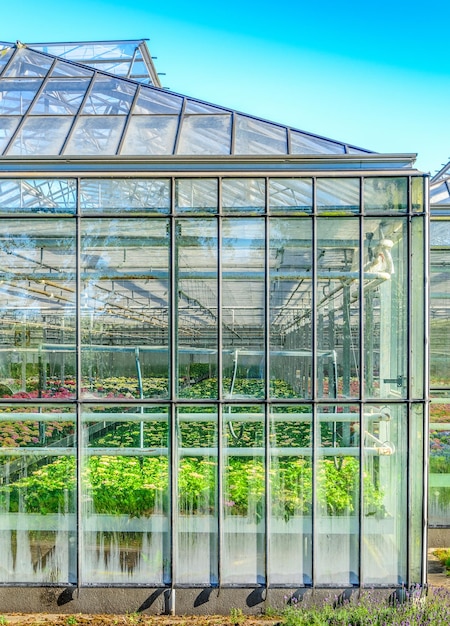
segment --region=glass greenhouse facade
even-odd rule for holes
[[[183,592],[198,589],[271,590],[361,587],[395,587],[425,582],[427,392],[427,179],[412,167],[412,155],[382,155],[161,90],[145,43],[3,45],[0,58],[0,241],[1,340],[0,345],[0,543],[2,551],[1,585],[145,588]]]

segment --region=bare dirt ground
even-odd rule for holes
[[[279,619],[259,617],[240,618],[238,624],[234,624],[228,616],[183,616],[179,617],[163,616],[149,616],[136,614],[122,615],[90,615],[76,614],[72,615],[40,614],[5,614],[0,617],[0,625],[11,626],[84,626],[160,626],[273,626],[278,623]]]

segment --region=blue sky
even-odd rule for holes
[[[433,173],[450,159],[450,127],[446,119],[450,96],[450,75],[446,26],[447,7],[440,0],[430,5],[432,16],[425,5],[412,2],[379,0],[375,3],[322,0],[319,4],[301,0],[248,0],[206,3],[200,0],[155,2],[142,0],[58,2],[54,0],[24,0],[1,4],[0,41],[62,41],[149,38],[149,46],[158,70],[167,74],[161,77],[163,85],[175,91],[308,131],[380,152],[418,153],[417,168]]]

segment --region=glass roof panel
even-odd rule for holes
[[[44,76],[47,74],[50,67],[54,59],[35,52],[27,48],[18,48],[9,66],[6,70],[4,76],[13,77]]]
[[[234,153],[242,155],[249,154],[287,154],[287,135],[286,128],[240,115],[236,115],[236,119],[235,144]]]
[[[13,143],[7,152],[8,155],[57,155],[60,151],[72,123],[73,117],[29,117],[24,123]]]
[[[126,115],[129,111],[137,87],[131,83],[111,77],[101,75],[97,75],[93,86],[81,113],[93,115]]]
[[[430,186],[430,204],[434,205],[441,204],[450,204],[450,193],[448,184],[448,180],[443,180]]]
[[[92,70],[76,65],[68,63],[61,61],[57,61],[52,71],[51,76],[54,77],[92,77],[94,73]]]
[[[214,114],[227,113],[231,113],[231,111],[227,109],[209,104],[210,103],[199,102],[191,99],[187,99],[184,113],[189,114],[207,114],[209,113]]]
[[[179,113],[181,110],[183,99],[180,97],[172,95],[156,89],[141,87],[133,112],[133,114],[166,114]]]
[[[0,115],[21,115],[26,113],[31,102],[35,96],[42,83],[42,79],[0,79]]]
[[[291,131],[291,154],[341,154],[345,153],[345,145],[334,142],[329,140],[304,133],[295,131]]]
[[[93,117],[80,117],[77,122],[73,133],[63,153],[67,155],[115,155],[123,129],[125,121],[125,117],[109,116],[95,116]]]
[[[149,84],[155,84],[151,73],[156,71],[147,65],[140,50],[140,46],[146,46],[142,39],[132,41],[92,42],[48,43],[29,44],[32,48],[96,68],[99,70],[139,80]],[[135,71],[133,65],[133,58],[140,62]]]
[[[133,116],[127,129],[125,138],[120,153],[126,155],[168,155],[173,154],[174,147],[179,118],[178,116]]]
[[[9,60],[14,51],[14,47],[2,46],[4,45],[0,46],[0,73],[6,64]]]
[[[89,78],[77,78],[75,79],[49,79],[46,84],[36,103],[34,105],[31,110],[31,115],[72,115],[77,113],[90,82]]]
[[[5,148],[8,144],[20,121],[22,117],[13,117],[0,117],[0,154],[2,154]]]
[[[177,154],[184,155],[192,154],[211,155],[223,155],[230,154],[231,140],[231,115],[207,115],[205,116],[184,116],[181,129],[181,133],[177,151]]]

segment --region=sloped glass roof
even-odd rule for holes
[[[438,172],[430,179],[430,205],[450,205],[450,161]]]
[[[119,76],[136,80],[145,84],[160,86],[160,82],[144,40],[133,40],[131,41],[91,42],[45,43],[27,44],[30,48],[89,66],[93,68]]]
[[[7,156],[154,156],[177,155],[189,156],[314,155],[366,154],[371,151],[263,120],[225,108],[173,93],[128,77],[132,75],[131,53],[146,47],[142,41],[136,48],[136,42],[97,44],[33,44],[33,48],[20,44],[0,44],[0,154]],[[121,51],[128,64],[127,78],[120,77],[119,59]]]

